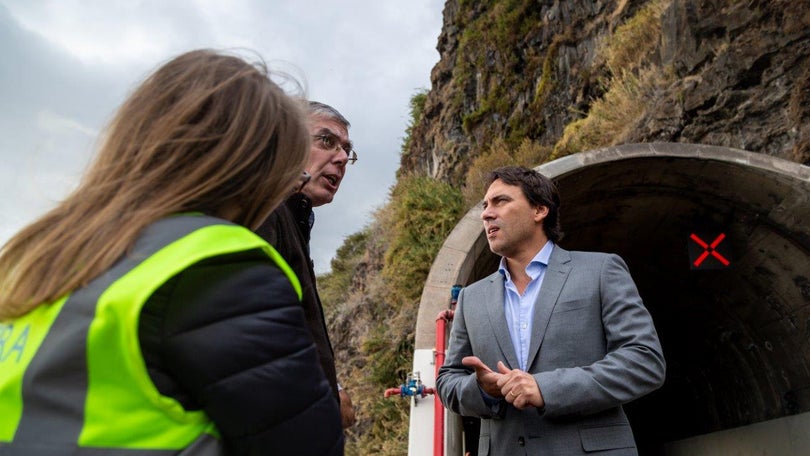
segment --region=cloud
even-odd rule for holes
[[[147,74],[168,58],[192,48],[249,49],[264,57],[271,69],[287,71],[303,81],[309,97],[335,106],[353,123],[350,134],[361,158],[349,171],[333,204],[317,208],[312,250],[316,271],[325,272],[336,249],[342,244],[344,238],[368,225],[372,212],[385,202],[399,164],[401,142],[407,124],[410,97],[420,88],[428,88],[430,72],[439,57],[435,49],[442,21],[443,0],[415,0],[408,3],[371,0],[326,1],[250,0],[233,1],[209,0],[177,1],[145,0],[134,2],[115,0],[4,0],[0,8],[0,100],[0,193],[0,243],[71,191],[89,160],[98,134],[128,93]]]
[[[37,118],[37,126],[45,132],[55,135],[75,133],[80,133],[92,138],[97,136],[98,132],[94,129],[83,125],[77,120],[54,113],[46,109],[38,113]]]

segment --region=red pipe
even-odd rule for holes
[[[438,379],[439,368],[443,365],[445,357],[445,343],[446,325],[453,319],[454,311],[448,309],[440,312],[436,319],[435,370],[434,378]],[[443,456],[444,424],[444,408],[438,396],[434,396],[434,456]]]
[[[400,387],[396,387],[394,388],[389,388],[384,391],[384,397],[387,398],[394,395],[401,395],[401,389]]]

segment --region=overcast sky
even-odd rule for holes
[[[197,48],[245,48],[258,52],[272,68],[289,72],[305,82],[308,97],[330,104],[342,112],[352,123],[350,134],[360,158],[349,170],[333,203],[316,209],[316,223],[311,246],[317,272],[329,271],[331,259],[345,237],[358,231],[370,222],[372,212],[385,203],[399,164],[400,148],[409,116],[409,100],[417,90],[430,88],[429,74],[439,57],[436,46],[442,23],[443,0],[351,0],[345,1],[311,0],[0,0],[0,185],[0,243],[59,201],[75,186],[94,151],[95,139],[132,88],[159,64],[180,53]]]

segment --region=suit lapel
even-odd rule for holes
[[[569,252],[555,245],[549,260],[535,307],[532,326],[532,336],[527,365],[530,369],[533,364],[543,340],[550,318],[562,289],[571,272],[570,256]]]
[[[494,285],[486,288],[488,294],[484,297],[491,326],[495,336],[496,341],[508,367],[513,368],[518,368],[519,364],[517,358],[516,352],[511,340],[508,327],[505,316],[504,305],[504,278],[498,271],[486,278]],[[491,369],[496,370],[496,366],[489,366]]]

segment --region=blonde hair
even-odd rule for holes
[[[15,235],[0,251],[0,321],[23,315],[41,304],[52,301],[84,285],[113,265],[132,245],[143,229],[157,220],[173,213],[198,212],[223,217],[253,230],[287,196],[308,160],[310,139],[306,125],[305,102],[288,96],[270,77],[264,64],[251,64],[239,57],[207,50],[197,50],[180,55],[164,64],[135,89],[113,117],[97,156],[75,191],[56,207]]]

